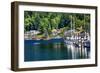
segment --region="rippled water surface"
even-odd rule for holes
[[[52,60],[63,60],[67,59],[65,60],[74,59],[85,59],[90,58],[89,54],[90,56],[90,48],[84,48],[76,47],[75,45],[71,44],[66,44],[63,39],[53,39],[51,40],[25,40],[24,43],[24,48],[25,46],[24,51],[24,61],[37,61]]]

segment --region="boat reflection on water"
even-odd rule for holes
[[[70,51],[71,49],[72,55],[72,59],[74,59],[81,58],[79,59],[83,58],[83,59],[91,57],[90,56],[89,52],[90,54],[90,48],[85,46],[85,45],[82,46],[75,43],[71,43],[69,44],[65,44]]]

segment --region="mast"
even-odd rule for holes
[[[84,15],[84,23],[85,35],[86,40],[87,38],[87,32],[85,20],[85,13]]]
[[[71,38],[72,36],[72,14],[71,16]]]

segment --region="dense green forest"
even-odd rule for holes
[[[72,13],[65,13],[51,12],[39,12],[29,11],[25,11],[24,14],[24,29],[25,33],[27,31],[33,30],[37,30],[41,32],[41,33],[45,33],[46,32],[50,34],[51,33],[53,29],[65,29],[67,30],[74,29],[78,31],[79,30],[77,29],[82,27],[82,31],[83,30],[86,32],[90,32],[90,14],[86,14]]]

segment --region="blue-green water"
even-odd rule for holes
[[[24,61],[38,61],[53,60],[63,60],[67,59],[65,60],[74,59],[85,59],[90,58],[89,54],[90,52],[90,48],[84,48],[80,49],[79,47],[75,47],[74,45],[67,45],[64,41],[63,39],[54,39],[50,40],[25,40],[24,43],[24,48],[25,46],[24,51]]]

